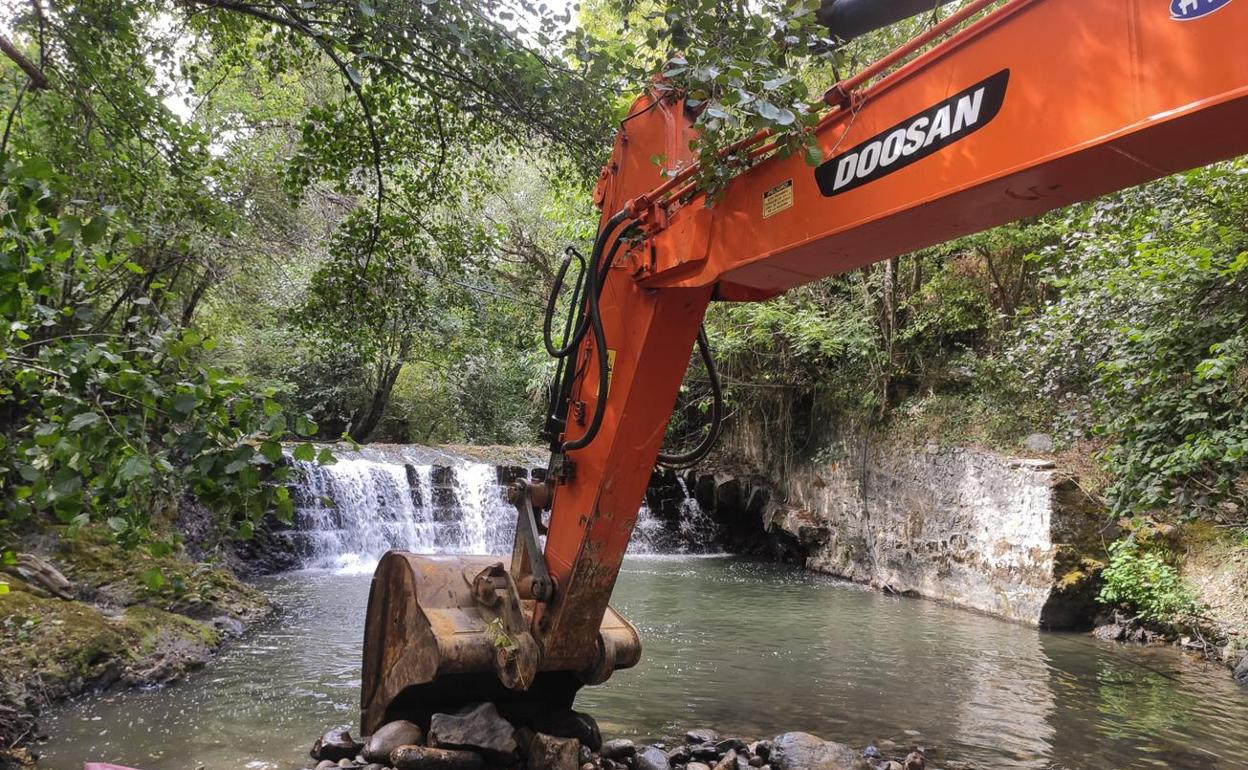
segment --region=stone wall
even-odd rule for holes
[[[807,567],[893,592],[929,597],[1032,625],[1064,629],[1088,624],[1094,611],[1091,560],[1099,556],[1104,513],[1079,487],[1075,478],[1048,460],[1011,457],[965,447],[908,446],[852,435],[827,442],[817,458],[787,466],[782,477],[760,470],[773,488],[766,504],[753,503],[763,531],[783,531],[803,550]],[[733,481],[750,489],[744,495],[756,500],[763,485],[756,475],[750,482],[724,472],[706,476],[716,488]],[[736,448],[748,467],[765,468],[767,455],[760,444],[737,441]],[[716,516],[742,516],[742,509],[732,513],[716,508]]]

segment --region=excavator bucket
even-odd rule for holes
[[[406,719],[426,727],[433,712],[452,712],[469,703],[491,701],[508,719],[525,721],[541,712],[569,707],[582,683],[597,683],[583,673],[542,670],[540,649],[530,630],[535,601],[520,599],[516,584],[497,556],[418,555],[393,550],[383,557],[373,577],[366,619],[361,690],[361,730],[367,735],[391,720]],[[615,646],[617,667],[633,666],[640,657],[640,642],[636,629],[609,607],[601,624],[600,642]]]

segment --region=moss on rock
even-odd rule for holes
[[[191,561],[177,554],[156,558],[145,551],[121,548],[106,532],[82,531],[72,536],[58,531],[43,555],[73,583],[76,600],[53,598],[17,575],[4,575],[10,591],[0,596],[0,745],[8,745],[30,735],[38,712],[50,703],[86,692],[103,690],[116,685],[142,685],[169,682],[204,664],[225,638],[224,630],[266,615],[270,606],[264,596],[223,569]]]

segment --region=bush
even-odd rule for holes
[[[1195,598],[1175,568],[1166,562],[1160,549],[1143,545],[1132,536],[1109,545],[1110,561],[1101,574],[1104,583],[1098,597],[1099,601],[1106,604],[1123,606],[1134,612],[1141,619],[1168,624],[1180,623],[1197,614],[1198,608]]]

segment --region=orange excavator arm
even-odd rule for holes
[[[829,89],[815,137],[826,159],[816,168],[797,156],[780,157],[765,131],[731,149],[752,163],[711,206],[691,183],[693,119],[677,94],[657,90],[639,99],[622,125],[595,196],[603,212],[599,242],[588,259],[584,332],[568,348],[548,425],[553,452],[549,485],[522,489],[522,531],[525,505],[552,510],[542,559],[520,538],[510,571],[536,651],[534,667],[574,683],[597,682],[640,657],[636,633],[607,606],[695,339],[710,300],[763,300],[791,288],[864,265],[1248,151],[1248,0],[973,0],[934,28],[860,74]],[[364,702],[366,717],[383,713],[404,678],[398,675]],[[365,681],[389,670],[376,641],[372,673],[366,639]],[[650,160],[655,155],[666,157],[667,175]]]

